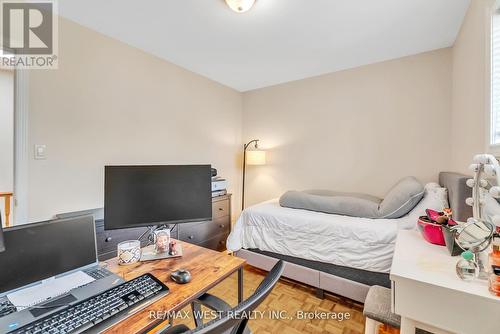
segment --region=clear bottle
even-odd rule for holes
[[[473,253],[469,251],[466,251],[461,254],[462,258],[457,262],[456,269],[457,274],[462,280],[467,281],[471,281],[477,278],[479,274],[479,268],[475,261],[474,262],[474,257]]]

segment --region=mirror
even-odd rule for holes
[[[481,252],[488,248],[491,242],[491,239],[495,231],[495,227],[491,223],[475,219],[476,218],[470,218],[466,223],[458,226],[456,230],[455,239],[459,246],[465,250],[470,250],[473,252]]]
[[[487,254],[482,252],[488,248],[492,241],[495,231],[495,226],[488,222],[473,218],[469,218],[467,222],[454,228],[455,232],[455,240],[460,247],[465,250],[469,250],[474,253],[474,259],[478,266],[479,270],[479,279],[488,279],[488,274],[484,264],[487,263],[487,258],[483,257]]]

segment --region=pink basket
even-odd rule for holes
[[[446,245],[445,240],[443,233],[442,226],[439,224],[431,223],[427,216],[421,216],[418,221],[418,228],[422,235],[424,239],[430,243],[438,245],[445,246]]]

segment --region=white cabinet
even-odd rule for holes
[[[392,306],[393,312],[402,316],[401,334],[414,334],[415,327],[428,330],[437,334],[446,333],[475,334],[489,334],[500,333],[500,298],[494,296],[489,293],[487,281],[478,280],[471,282],[462,281],[455,273],[455,266],[460,257],[451,257],[445,247],[433,245],[426,242],[417,231],[400,231],[398,235],[390,277],[392,282]]]

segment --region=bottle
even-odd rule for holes
[[[489,289],[491,293],[497,296],[500,296],[500,238],[497,237],[493,239],[491,254],[490,252],[489,257],[489,263],[491,270],[489,277]]]
[[[465,251],[461,254],[462,258],[457,262],[456,269],[457,274],[463,281],[471,281],[478,277],[479,273],[479,268],[475,261],[473,260],[474,256],[472,252],[468,251]]]

